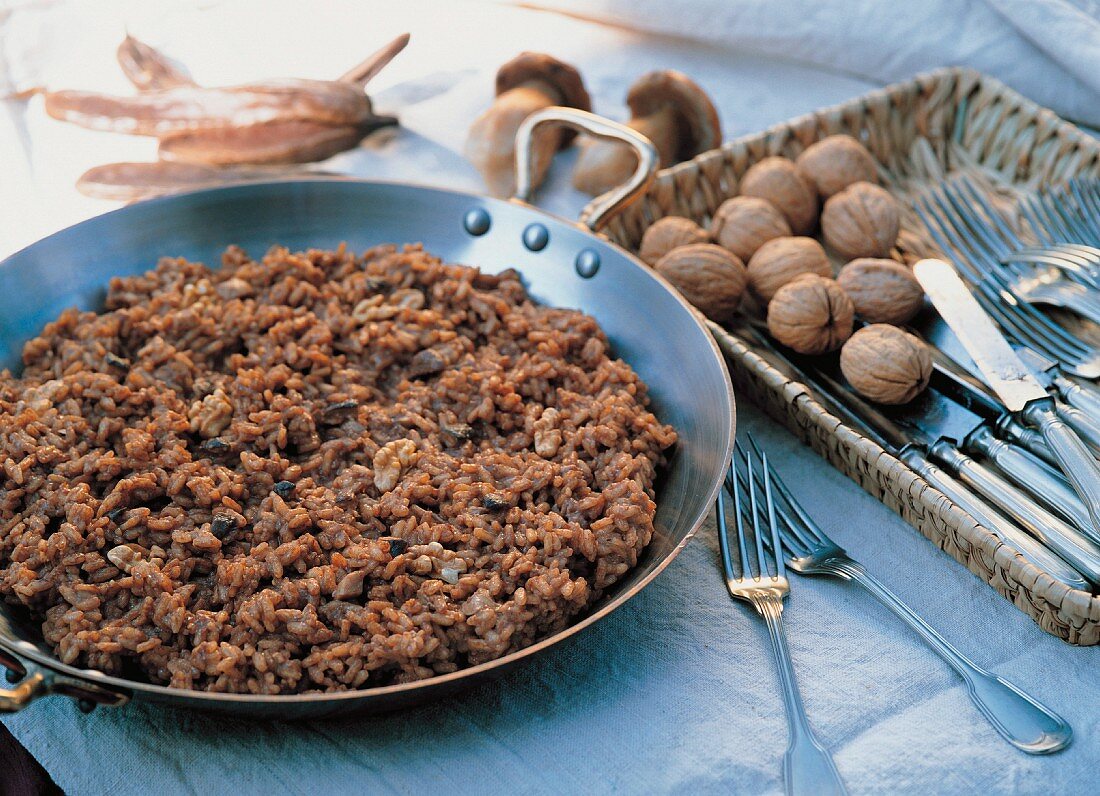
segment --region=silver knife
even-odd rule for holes
[[[1007,484],[1001,492],[994,491],[981,497],[929,459],[925,451],[914,444],[910,434],[904,431],[890,418],[820,371],[818,363],[796,356],[797,362],[778,352],[767,335],[748,325],[733,329],[751,350],[793,381],[807,386],[828,411],[860,431],[896,456],[1008,546],[1052,577],[1072,588],[1090,591],[1089,582],[1066,561],[1072,558],[1080,558],[1100,586],[1100,554],[1089,553],[1087,540],[1080,540],[1085,546],[1075,543],[1072,536],[1067,538],[1057,533],[1045,543],[1032,537],[1001,512],[1010,513],[1002,504],[1031,506],[1027,496]],[[973,482],[990,483],[997,478],[992,471],[960,453]],[[1060,544],[1065,554],[1055,552]],[[987,471],[992,477],[982,478]]]
[[[1019,413],[1022,419],[1038,428],[1054,454],[1060,467],[1087,508],[1095,530],[1100,534],[1100,465],[1088,447],[1057,414],[1054,400],[1022,362],[962,281],[952,266],[941,260],[928,259],[918,262],[913,269],[914,274],[947,324],[951,327],[984,376],[987,382],[1009,411]]]
[[[1074,429],[1090,447],[1094,455],[1100,456],[1100,392],[1092,385],[1086,386],[1063,374],[1059,364],[1024,346],[1012,345],[1021,360],[1043,386],[1055,396],[1055,409],[1060,417]],[[955,362],[961,368],[981,380],[984,376],[951,328],[939,317],[930,312],[923,313],[913,322],[913,326],[938,350]]]

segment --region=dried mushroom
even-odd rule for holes
[[[824,277],[833,277],[833,272],[825,251],[815,239],[807,237],[787,237],[774,239],[763,244],[748,262],[748,277],[750,289],[756,298],[765,304],[770,301],[778,289],[802,274],[811,273]]]
[[[716,211],[710,225],[710,232],[715,242],[747,262],[764,243],[775,238],[791,236],[792,231],[783,214],[765,199],[751,196],[738,196],[723,202]]]
[[[469,132],[465,150],[467,159],[482,173],[490,193],[499,197],[511,196],[515,188],[514,162],[516,132],[523,121],[533,113],[546,107],[563,105],[590,111],[591,101],[580,74],[571,66],[543,53],[524,52],[501,67],[496,75],[496,98],[491,107],[475,120]],[[576,132],[568,130],[547,131],[535,140],[533,186],[540,184],[556,151],[572,142]]]
[[[818,217],[818,200],[816,191],[811,183],[800,172],[792,160],[781,157],[768,157],[758,162],[748,169],[741,181],[740,191],[743,196],[753,196],[767,200],[783,214],[795,234],[804,235],[814,230]]]
[[[677,247],[697,243],[705,243],[710,240],[706,231],[693,221],[687,218],[675,216],[668,216],[657,221],[645,231],[638,252],[640,258],[650,265],[654,265],[666,254]]]
[[[822,233],[826,243],[847,260],[866,257],[887,257],[896,242],[900,228],[900,208],[893,196],[883,188],[867,182],[856,182],[826,201],[821,217]]]
[[[715,147],[721,142],[721,129],[717,111],[704,90],[686,75],[674,70],[661,70],[645,74],[631,86],[626,100],[633,116],[626,124],[649,139],[657,149],[661,167],[668,167]],[[637,167],[637,157],[629,146],[621,142],[603,139],[585,140],[574,172],[573,183],[576,188],[591,195],[601,194],[625,182]]]
[[[932,370],[932,359],[927,345],[914,335],[888,324],[873,324],[856,331],[841,349],[840,360],[841,370],[851,386],[862,395],[876,402],[886,404],[903,404],[913,399],[927,387]]]
[[[746,286],[747,278],[745,266],[736,256],[721,247],[711,244],[693,244],[674,249],[659,260],[655,269],[673,284],[685,298],[712,320],[720,321],[728,319],[739,305]]]
[[[814,186],[821,197],[826,199],[857,182],[877,182],[877,164],[870,152],[851,135],[832,135],[812,144],[797,157],[796,163],[802,173]]]
[[[924,293],[921,286],[908,267],[893,260],[868,258],[860,258],[849,263],[841,269],[837,281],[850,297],[859,316],[869,323],[905,324],[919,312],[923,304]]]
[[[838,349],[852,334],[854,311],[852,301],[835,281],[815,274],[803,274],[779,289],[768,306],[767,321],[769,332],[779,342],[802,354],[821,354]]]

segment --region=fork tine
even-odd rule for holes
[[[809,517],[790,491],[776,470],[768,464],[767,468],[774,488],[799,522],[795,523],[788,520],[788,524],[798,536],[800,541],[806,546],[807,550],[816,543],[831,543],[830,539],[818,525]],[[750,433],[749,440],[755,450],[763,454]],[[806,538],[804,533],[809,535],[812,539]],[[785,519],[780,512],[780,518]]]
[[[780,525],[780,540],[784,549],[790,557],[795,558],[803,557],[809,554],[809,550],[812,544],[805,536],[796,520],[782,508],[777,506],[777,515]],[[747,483],[743,474],[738,474],[737,478],[743,483]],[[773,469],[773,484],[774,482],[775,474]],[[754,477],[759,477],[754,471]]]
[[[776,577],[781,578],[786,578],[785,565],[776,520],[776,515],[771,486],[770,469],[768,464],[767,453],[762,453],[762,464],[765,500],[772,543],[771,549],[775,563]]]
[[[933,191],[914,204],[914,208],[932,237],[945,253],[956,252],[955,263],[975,288],[975,296],[987,311],[1012,335],[1043,351],[1053,358],[1079,368],[1084,360],[1095,353],[1029,305],[1011,301],[1013,308],[1009,312],[1002,304],[1004,291],[993,285],[984,282],[976,265],[985,264],[988,273],[989,254],[976,251],[968,242],[954,211],[940,191]],[[1022,316],[1018,321],[1016,315]]]
[[[754,478],[750,477],[747,479],[748,485],[748,493],[750,501],[752,528],[757,557],[758,575],[754,575],[754,579],[763,579],[769,575],[765,562],[763,543],[763,535],[759,524],[760,512],[756,483]],[[752,462],[744,448],[740,449],[749,473],[752,473]]]
[[[752,577],[749,561],[743,517],[743,492],[737,488],[738,482],[736,475],[736,462],[739,449],[735,442],[735,448],[731,463],[731,471],[734,476],[734,499],[736,515],[736,528],[738,536],[738,541],[741,570],[741,577]]]
[[[1048,245],[1054,243],[1056,237],[1053,233],[1053,228],[1047,218],[1042,200],[1038,197],[1032,196],[1025,196],[1021,201],[1021,210],[1035,238],[1043,244]]]
[[[1100,244],[1100,221],[1097,217],[1100,206],[1100,199],[1095,191],[1097,183],[1093,181],[1085,182],[1074,178],[1070,183],[1070,190],[1077,201],[1080,217],[1084,226],[1090,229],[1092,233],[1088,241]]]
[[[729,527],[721,489],[715,499],[715,505],[717,517],[717,532],[723,569],[727,582],[739,579],[733,562],[729,542]],[[736,510],[738,502],[736,492],[733,496],[735,507],[735,511],[738,516],[738,524],[740,512]],[[729,466],[729,472],[733,473],[733,464],[732,459]]]
[[[998,232],[1007,249],[1022,247],[1022,242],[1000,212],[995,209],[977,188],[973,181],[964,176],[960,181],[963,192],[969,194],[970,201],[977,205],[984,217],[984,226],[990,226]]]

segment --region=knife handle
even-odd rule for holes
[[[988,426],[982,425],[965,438],[964,446],[967,450],[985,457],[1020,487],[1073,523],[1096,543],[1100,545],[1100,536],[1092,531],[1089,514],[1077,495],[1057,471],[1018,448],[996,437]]]
[[[1100,535],[1100,466],[1093,454],[1066,422],[1059,417],[1053,399],[1043,398],[1029,402],[1023,409],[1022,416],[1024,420],[1036,426],[1048,444],[1058,461],[1060,467],[1085,505],[1092,521],[1092,526]]]
[[[1014,549],[1024,558],[1055,579],[1072,588],[1089,591],[1089,584],[1082,575],[1052,551],[1022,530],[965,486],[927,458],[922,451],[908,446],[898,454],[900,459],[984,527],[989,530],[1008,546]]]
[[[963,483],[974,489],[1016,521],[1094,584],[1100,585],[1100,549],[1075,528],[1036,504],[1028,495],[1015,487],[1003,477],[941,440],[933,444],[928,452],[950,470],[954,471]]]
[[[995,426],[998,433],[1007,440],[1015,443],[1048,464],[1057,467],[1057,461],[1040,433],[1035,430],[1024,426],[1011,414],[1006,413],[997,420]]]
[[[1100,450],[1100,422],[1093,421],[1086,413],[1061,401],[1055,399],[1055,410],[1057,414],[1080,438],[1086,445],[1095,458]]]
[[[1052,384],[1058,391],[1063,400],[1068,404],[1083,412],[1091,418],[1100,422],[1100,393],[1093,385],[1083,385],[1062,375],[1058,375],[1053,378]]]

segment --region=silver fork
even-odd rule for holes
[[[1100,227],[1100,182],[1094,179],[1073,178],[1068,184],[1049,188],[1037,197],[1026,197],[1019,205],[1035,236],[1044,244],[1064,244],[1072,241],[1075,245],[1065,247],[1075,251],[1087,259],[1095,269],[1100,263]]]
[[[741,468],[752,467],[744,448],[736,447],[730,464],[727,485],[745,485],[729,489],[734,503],[738,553],[738,564],[734,563],[729,536],[730,530],[721,491],[716,499],[718,534],[726,586],[732,597],[749,603],[764,620],[768,628],[779,673],[789,730],[789,742],[782,761],[786,794],[845,794],[846,790],[830,755],[814,734],[805,712],[786,641],[782,620],[783,602],[790,592],[782,557],[773,554],[779,547],[774,505],[766,469],[763,487],[768,531],[772,537],[765,546],[765,533],[760,526],[760,508],[755,479],[743,483],[737,478],[738,458],[742,459]],[[751,522],[755,549],[756,573],[751,568],[744,519],[747,511]]]
[[[943,251],[950,255],[974,290],[975,296],[990,315],[1017,341],[1062,364],[1066,370],[1086,378],[1100,377],[1100,352],[1012,293],[1004,279],[995,273],[1002,257],[1012,253],[1010,243],[970,205],[975,205],[987,215],[996,215],[974,187],[963,181],[961,185],[968,186],[967,196],[949,182],[916,202],[915,208],[929,232]]]
[[[752,488],[761,481],[767,491],[772,485],[785,507],[776,508],[778,533],[771,538],[789,557],[789,567],[801,575],[825,575],[855,582],[867,590],[921,636],[964,680],[971,700],[999,733],[1012,745],[1028,754],[1049,754],[1066,747],[1072,739],[1072,729],[1065,720],[1006,680],[978,666],[958,650],[831,539],[808,515],[764,457],[762,465],[736,474],[741,489]]]

